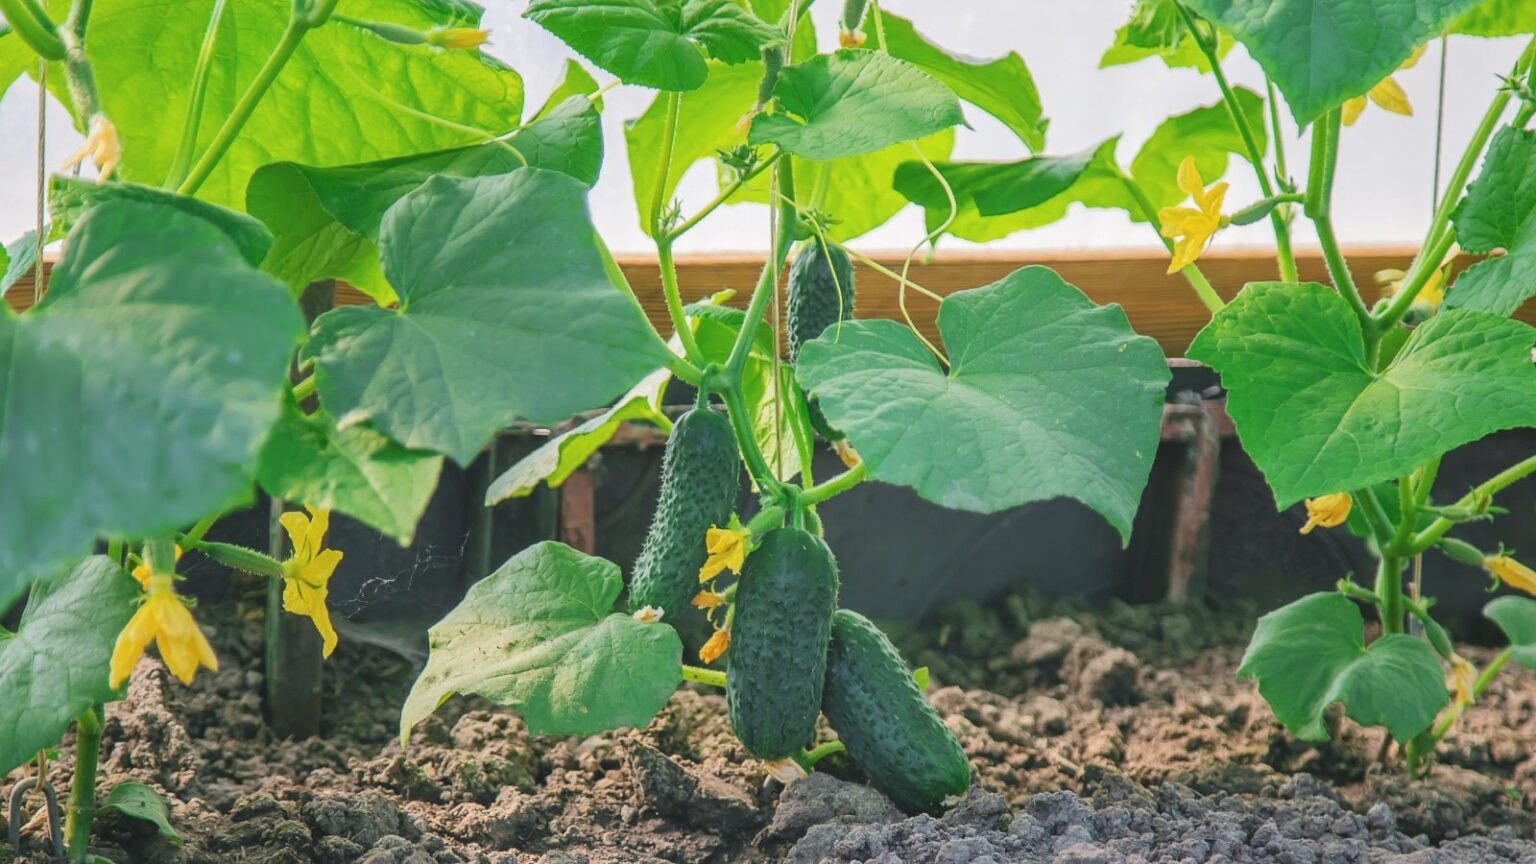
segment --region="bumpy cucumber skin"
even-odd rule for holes
[[[675,423],[663,457],[661,490],[655,514],[634,568],[630,586],[630,610],[655,606],[675,616],[681,612],[699,589],[698,574],[707,556],[706,537],[709,527],[727,525],[739,491],[739,454],[729,420],[723,414],[707,409],[696,409],[681,416]]]
[[[770,530],[746,560],[738,587],[727,674],[727,704],[733,730],[748,751],[762,760],[782,759],[797,753],[812,741],[821,707],[832,615],[837,605],[838,576],[832,553],[818,537],[801,529],[789,527]]]
[[[792,263],[788,282],[787,325],[791,362],[795,361],[803,344],[820,336],[831,324],[853,319],[855,299],[854,274],[849,257],[838,248],[821,245],[818,240],[802,243]]]
[[[912,673],[888,638],[865,617],[847,610],[838,610],[833,617],[822,709],[852,758],[878,789],[908,814],[936,810],[947,796],[964,794],[970,783],[970,765],[962,747],[913,680]]]

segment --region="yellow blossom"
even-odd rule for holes
[[[699,573],[699,582],[705,582],[713,579],[726,570],[739,575],[743,565],[751,535],[749,530],[744,526],[726,528],[712,527],[707,531],[706,540],[707,558]]]
[[[1363,95],[1346,100],[1341,107],[1341,120],[1344,125],[1353,125],[1367,106],[1367,99],[1390,112],[1405,116],[1412,116],[1413,110],[1406,93],[1400,84],[1392,76],[1388,76]],[[1419,61],[1425,50],[1425,46],[1421,45],[1397,69],[1404,70],[1411,68]]]
[[[1203,251],[1210,239],[1224,225],[1221,211],[1228,184],[1220,181],[1207,189],[1192,156],[1182,160],[1177,173],[1178,187],[1192,199],[1196,207],[1168,207],[1160,210],[1158,216],[1163,237],[1176,240],[1167,273],[1173,274],[1194,263]]]
[[[191,685],[199,666],[217,672],[217,659],[210,644],[197,625],[191,613],[174,588],[174,574],[153,573],[147,580],[146,595],[139,607],[117,638],[110,662],[109,686],[117,688],[126,680],[150,643],[155,642],[161,657],[173,675],[185,685]]]
[[[132,575],[140,584],[142,589],[148,591],[150,584],[150,580],[152,573],[150,565],[147,561],[143,561],[132,570]],[[174,557],[178,564],[183,554],[182,548],[177,544],[174,548]]]
[[[840,30],[839,35],[839,44],[841,48],[848,49],[856,49],[862,47],[866,41],[867,37],[861,30]]]
[[[1477,675],[1477,670],[1471,662],[1462,657],[1453,655],[1451,675],[1451,686],[1459,704],[1470,704],[1473,700],[1472,693]]]
[[[1308,534],[1316,527],[1332,528],[1344,523],[1350,513],[1352,502],[1349,494],[1341,492],[1328,494],[1305,500],[1305,505],[1308,515],[1308,521],[1299,531],[1303,534]]]
[[[661,608],[647,605],[631,614],[633,618],[642,623],[656,623],[662,620],[664,612]]]
[[[105,116],[98,114],[91,118],[87,139],[78,149],[65,160],[61,170],[72,170],[77,168],[88,159],[92,159],[98,170],[98,183],[110,179],[121,158],[122,147],[114,124]]]
[[[323,655],[328,658],[336,646],[338,637],[331,623],[326,603],[329,580],[343,556],[339,550],[323,548],[329,521],[329,510],[307,507],[308,515],[295,511],[283,513],[278,520],[288,533],[294,550],[292,555],[283,565],[284,594],[283,603],[285,611],[311,618],[323,640]]]
[[[435,28],[428,31],[426,35],[427,44],[437,47],[452,50],[462,50],[475,48],[483,44],[488,40],[489,34],[488,30],[470,28]]]
[[[692,605],[702,610],[712,610],[722,605],[725,601],[725,595],[719,592],[704,590],[695,595],[691,602]]]
[[[1507,555],[1501,554],[1494,556],[1489,556],[1484,559],[1484,569],[1506,585],[1529,594],[1536,595],[1536,571]]]
[[[715,630],[715,632],[700,649],[699,654],[700,659],[706,664],[712,663],[727,652],[730,644],[729,630]]]

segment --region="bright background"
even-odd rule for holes
[[[1123,131],[1120,155],[1123,165],[1165,117],[1220,100],[1214,80],[1190,70],[1169,70],[1156,60],[1101,70],[1097,61],[1130,11],[1129,0],[945,0],[886,0],[884,8],[912,18],[927,37],[952,51],[983,57],[1020,51],[1035,78],[1050,123],[1047,153],[1071,153]],[[1344,134],[1335,204],[1335,223],[1345,243],[1411,243],[1418,239],[1429,216],[1436,133],[1436,104],[1442,52],[1436,41],[1415,68],[1397,73],[1417,111],[1408,119],[1372,107]],[[1524,40],[1454,37],[1447,53],[1442,164],[1450,171],[1497,86],[1496,75],[1508,72]],[[622,139],[622,122],[643,112],[655,93],[622,86],[608,94],[604,117],[608,145],[603,174],[591,198],[595,221],[615,252],[643,252],[652,248],[639,226]],[[33,225],[35,197],[30,178],[36,159],[36,86],[23,79],[0,99],[0,241],[10,241]],[[490,51],[524,75],[530,107],[540,104],[570,52],[555,38],[519,16],[526,3],[487,0],[485,24],[492,32]],[[1159,248],[1153,232],[1114,211],[1076,209],[1062,222],[992,243],[993,248],[1038,249]],[[734,251],[759,249],[767,244],[766,208],[743,205],[723,209],[682,241],[682,251]],[[959,130],[954,158],[1012,160],[1027,155],[1015,137],[988,116],[968,107],[972,130]],[[867,249],[905,249],[922,238],[921,212],[910,208],[855,243]],[[80,142],[65,113],[55,104],[49,112],[45,165],[53,170]],[[702,163],[685,177],[679,191],[686,213],[714,195],[713,172]],[[1239,45],[1223,63],[1234,83],[1263,92],[1263,76]],[[1216,248],[1258,247],[1273,241],[1266,222],[1222,233]],[[1246,162],[1234,159],[1228,176],[1233,186],[1227,200],[1237,207],[1257,197],[1257,186]],[[838,3],[824,0],[814,13],[825,48],[835,41]],[[1287,153],[1293,174],[1303,176],[1307,153],[1288,127]],[[972,245],[946,238],[947,248]],[[593,69],[600,83],[613,76]]]

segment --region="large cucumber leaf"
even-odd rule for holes
[[[249,499],[257,453],[278,413],[291,352],[302,332],[302,319],[286,288],[248,264],[234,241],[214,224],[165,204],[112,199],[91,209],[74,226],[43,302],[22,317],[0,312],[0,379],[9,382],[0,411],[0,478],[0,606],[23,580],[83,556],[100,535],[145,536],[171,530]]]
[[[1476,36],[1493,37],[1536,33],[1536,5],[1526,0],[1485,0],[1456,19],[1450,27],[1450,32]]]
[[[585,735],[624,726],[643,726],[665,703],[681,680],[682,645],[675,628],[656,622],[646,623],[611,609],[623,586],[619,566],[549,540],[530,547],[472,586],[461,603],[430,630],[430,657],[401,709],[401,741],[406,741],[412,728],[454,694],[475,694],[518,709],[532,734]]]
[[[931,502],[984,513],[1055,497],[1072,497],[1099,511],[1127,540],[1158,442],[1168,368],[1155,341],[1133,333],[1119,306],[1097,306],[1048,267],[1028,266],[991,285],[949,295],[941,305],[937,322],[951,366],[946,370],[909,329],[893,321],[854,321],[832,329],[802,348],[798,373],[803,385],[816,396],[831,425],[847,433],[874,479],[911,487]]]
[[[407,448],[434,450],[466,465],[498,429],[519,418],[549,424],[606,403],[665,361],[664,348],[636,301],[610,283],[585,203],[586,186],[564,174],[528,167],[506,174],[474,178],[434,177],[402,198],[386,213],[379,233],[384,272],[401,299],[398,310],[361,305],[331,310],[316,320],[308,350],[317,360],[316,381],[324,407],[344,424],[364,419]]]
[[[1475,309],[1501,315],[1512,315],[1536,290],[1536,132],[1505,127],[1496,134],[1478,176],[1452,215],[1458,242],[1465,251],[1480,255],[1503,249],[1505,254],[1482,261],[1460,275],[1446,296],[1445,307]]]
[[[602,158],[602,136],[597,109],[586,96],[574,94],[507,139],[364,164],[325,168],[285,162],[264,166],[253,175],[246,199],[249,212],[270,226],[277,242],[263,267],[297,290],[322,278],[343,278],[386,306],[397,299],[380,268],[377,243],[384,214],[399,199],[433,175],[471,177],[503,174],[528,166],[562,172],[590,186],[597,180]]]
[[[226,206],[243,207],[248,179],[260,165],[285,160],[311,165],[346,165],[470,144],[510,130],[521,116],[523,85],[515,71],[476,51],[443,51],[424,45],[399,45],[335,20],[308,33],[197,196]],[[179,146],[200,48],[213,4],[154,0],[95,0],[87,46],[105,112],[116,123],[123,145],[122,179],[158,186],[166,179]],[[195,151],[203,153],[280,40],[290,18],[291,0],[243,0],[228,5],[220,21]],[[404,25],[421,30],[437,27],[478,27],[482,9],[467,0],[346,0],[340,11],[353,18]],[[18,73],[37,69],[35,57],[19,39],[0,39],[0,90]],[[63,68],[55,65],[47,76],[54,94],[68,102]],[[50,0],[48,7],[57,22],[65,19],[71,0]]]
[[[1305,497],[1356,489],[1407,474],[1428,459],[1502,429],[1536,424],[1536,371],[1530,355],[1536,332],[1521,322],[1470,310],[1445,310],[1417,328],[1391,362],[1378,372],[1368,362],[1359,322],[1343,297],[1319,284],[1251,283],[1198,334],[1187,354],[1219,371],[1228,393],[1228,408],[1245,448],[1265,474],[1281,509]]]
[[[74,717],[91,706],[118,697],[109,685],[110,659],[116,639],[135,611],[134,602],[141,592],[133,579],[106,556],[89,556],[72,569],[34,587],[15,634],[0,629],[0,709],[0,777],[33,758],[38,751],[57,744]]]
[[[1428,727],[1448,699],[1439,660],[1428,642],[1402,634],[1388,634],[1365,646],[1364,621],[1354,603],[1337,592],[1314,593],[1261,617],[1237,675],[1258,682],[1259,689],[1281,723],[1303,740],[1327,740],[1328,734],[1323,721],[1327,706],[1343,701],[1347,715],[1365,726],[1385,726],[1398,741],[1408,741]]]
[[[589,60],[628,83],[668,91],[692,91],[702,86],[710,73],[706,57],[730,64],[758,60],[762,46],[784,41],[784,34],[731,0],[533,0],[523,15],[544,27]]]
[[[110,200],[132,200],[169,206],[206,220],[223,230],[237,246],[248,263],[259,267],[272,246],[273,236],[262,223],[251,216],[194,198],[156,187],[118,181],[102,183],[55,174],[49,181],[48,207],[52,222],[49,239],[60,239],[90,208]]]
[[[1190,8],[1224,28],[1242,43],[1283,93],[1298,124],[1305,125],[1351,98],[1362,94],[1395,71],[1419,45],[1440,34],[1456,16],[1477,5],[1480,0],[1183,0]]]

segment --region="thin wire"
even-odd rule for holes
[[[1432,186],[1431,213],[1438,211],[1441,180],[1441,171],[1447,74],[1448,34],[1443,34],[1441,40],[1441,49],[1437,101],[1436,126]]]
[[[36,149],[35,226],[34,239],[34,270],[32,290],[32,306],[36,306],[42,298],[44,273],[43,259],[46,179],[45,147],[46,143],[47,76],[47,61],[39,57],[37,128]]]

